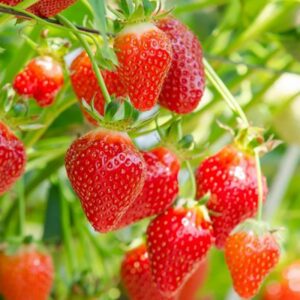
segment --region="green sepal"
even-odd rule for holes
[[[112,121],[118,111],[120,107],[120,103],[113,101],[106,105],[104,119],[106,121]]]
[[[143,20],[145,17],[145,13],[143,5],[138,5],[135,9],[135,10],[132,14],[128,19],[128,20],[130,23],[134,23],[134,22]]]
[[[128,17],[134,12],[134,6],[132,0],[121,0],[120,3],[120,7],[122,11],[123,11],[125,16]]]
[[[197,200],[198,201],[198,205],[206,205],[208,201],[209,201],[211,197],[211,193],[209,192],[207,193]]]
[[[151,16],[152,14],[155,10],[157,6],[157,5],[156,1],[146,0],[141,0],[143,1],[144,13],[145,16]]]
[[[189,135],[185,135],[178,143],[179,148],[184,149],[189,149],[194,143],[194,139],[193,135],[187,134]]]

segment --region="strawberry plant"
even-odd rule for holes
[[[299,228],[299,136],[297,131],[300,73],[299,56],[296,52],[299,36],[299,5],[298,1],[175,0],[63,0],[0,0],[0,299],[7,300],[118,300],[285,299],[299,299]]]

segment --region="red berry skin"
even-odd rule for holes
[[[250,155],[241,151],[233,145],[228,145],[219,152],[203,161],[196,171],[197,191],[197,199],[210,192],[211,196],[207,204],[208,209],[214,212],[211,216],[216,240],[215,245],[221,249],[224,247],[226,239],[232,230],[239,224],[248,218],[252,217],[256,214],[258,205],[258,197],[257,180],[255,162],[254,158]],[[267,193],[266,180],[263,176],[264,201]]]
[[[36,14],[37,16],[44,17],[50,17],[54,16],[63,10],[74,4],[77,0],[41,0],[37,3],[33,5],[29,8],[29,12]],[[18,4],[24,0],[0,0],[0,3],[6,4],[7,5],[14,6]]]
[[[121,79],[135,108],[141,111],[146,111],[152,109],[157,102],[163,83],[171,64],[172,56],[172,47],[167,35],[151,23],[141,23],[139,24],[129,25],[122,30],[115,39],[114,46],[119,62],[118,72]]]
[[[256,295],[264,279],[271,271],[278,262],[280,257],[280,248],[274,236],[270,233],[264,233],[259,236],[252,231],[240,231],[233,234],[227,238],[225,248],[225,256],[226,262],[232,277],[234,288],[241,298],[246,299],[250,299]]]
[[[203,95],[205,87],[205,76],[203,62],[202,63],[203,56],[201,44],[195,35],[183,24],[178,20],[169,17],[158,21],[157,25],[161,30],[167,34],[172,44],[173,56],[172,63],[166,79],[163,85],[162,91],[159,98],[159,104],[173,112],[180,114],[186,114],[190,113],[196,109]]]
[[[147,230],[147,245],[152,271],[152,278],[160,292],[166,296],[171,297],[177,294],[180,289],[199,266],[199,265],[206,256],[213,242],[212,227],[210,223],[205,218],[200,208],[184,209],[186,208],[170,208],[151,222]]]
[[[64,82],[63,71],[61,64],[52,58],[48,56],[44,56],[42,57],[38,57],[31,60],[24,70],[19,73],[16,77],[14,81],[13,86],[15,90],[19,95],[27,97],[31,97],[35,99],[37,103],[40,107],[46,107],[51,105],[54,101],[57,94],[62,87]]]
[[[121,266],[121,274],[122,282],[126,290],[128,295],[131,300],[143,300],[147,299],[156,300],[175,300],[175,297],[166,297],[160,294],[152,280],[151,275],[150,264],[145,244],[138,247],[130,251],[126,254]]]
[[[71,82],[75,93],[81,104],[83,98],[87,103],[91,104],[92,100],[94,100],[94,105],[99,114],[104,115],[105,100],[100,88],[90,60],[86,52],[84,50],[72,63],[70,68],[71,74]],[[120,81],[118,73],[113,71],[101,70],[102,75],[109,93],[110,95],[114,95],[116,97],[126,97],[126,91],[124,87]],[[96,125],[96,121],[83,109],[83,111],[86,117],[91,123]]]
[[[142,190],[146,176],[144,159],[132,143],[127,134],[103,129],[98,129],[88,133],[75,141],[66,153],[65,164],[69,179],[74,190],[80,199],[84,210],[88,219],[96,230],[100,232],[106,232],[117,229],[118,222],[131,204]]]
[[[142,191],[123,216],[120,222],[120,227],[123,227],[138,221],[138,220],[162,213],[165,210],[172,205],[178,194],[179,187],[178,184],[178,175],[180,167],[180,164],[176,156],[166,148],[160,147],[147,152],[142,152],[142,154],[146,164],[146,180]]]
[[[11,187],[16,181],[23,173],[25,168],[26,160],[26,156],[25,149],[23,144],[10,130],[4,123],[0,121],[0,195],[1,195],[8,191]]]
[[[47,255],[34,250],[24,250],[16,254],[11,256],[0,253],[0,293],[4,296],[5,300],[18,300],[22,299],[35,300],[46,300],[49,298],[54,276],[54,270],[51,257]]]
[[[267,285],[265,290],[263,300],[300,300],[300,261],[295,261],[290,265],[286,267],[283,271],[279,282],[273,282]]]

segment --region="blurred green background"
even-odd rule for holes
[[[196,1],[178,0],[170,0],[165,3],[166,7],[174,7],[174,14],[192,29],[201,41],[205,56],[244,109],[253,124],[267,128],[277,138],[283,140],[283,144],[263,158],[263,169],[268,179],[269,187],[269,195],[265,208],[265,218],[276,227],[285,227],[281,232],[283,247],[283,255],[281,263],[267,281],[274,279],[283,266],[299,257],[300,179],[299,157],[300,153],[300,2],[296,1],[209,0]],[[26,210],[26,233],[43,239],[54,255],[57,268],[57,273],[53,299],[67,299],[68,288],[83,277],[85,287],[101,286],[98,299],[126,299],[119,288],[119,265],[125,248],[130,241],[144,233],[148,220],[142,222],[119,232],[102,235],[92,233],[85,220],[78,201],[72,191],[66,178],[63,163],[64,154],[71,141],[79,134],[86,131],[90,128],[85,124],[71,88],[68,83],[52,109],[42,111],[32,103],[30,107],[31,114],[38,116],[38,123],[47,124],[44,128],[22,134],[28,149],[29,160],[25,180]],[[234,118],[222,98],[207,81],[206,93],[198,110],[184,118],[184,131],[188,133],[192,132],[198,142],[213,153],[230,141],[230,137],[217,125],[216,119],[225,124],[234,125]],[[38,43],[41,31],[45,28],[32,22],[20,22],[12,21],[0,27],[0,72],[1,87],[12,81],[14,76],[35,53],[22,36],[27,35]],[[208,299],[227,300],[239,299],[231,292],[230,277],[225,264],[222,252],[215,250],[209,255],[210,269],[204,286],[199,290],[199,299],[207,295]],[[3,240],[10,235],[17,227],[15,204],[17,188],[0,199],[0,229]],[[64,15],[78,25],[84,24],[84,16],[89,14],[84,1],[80,1],[65,12]],[[71,38],[68,34],[62,30],[49,27],[49,36]],[[144,138],[139,138],[138,142],[142,148],[146,147]],[[72,240],[66,240],[66,230],[71,230]],[[79,47],[75,40],[71,50]],[[165,111],[159,115],[164,118]],[[194,161],[195,168],[199,161]],[[21,113],[16,109],[15,114]]]

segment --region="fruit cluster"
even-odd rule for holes
[[[98,69],[105,86],[101,86],[89,55],[84,50],[70,65],[70,76],[73,89],[78,98],[80,106],[88,121],[97,128],[76,139],[69,148],[65,157],[65,168],[72,187],[79,198],[87,218],[95,230],[102,233],[117,230],[149,217],[153,217],[146,231],[146,242],[126,253],[121,269],[122,282],[132,300],[187,299],[182,295],[184,288],[203,265],[212,246],[223,249],[235,289],[242,298],[249,299],[256,294],[263,280],[279,261],[280,247],[273,233],[266,224],[251,219],[258,213],[267,194],[266,178],[258,176],[255,152],[243,135],[217,153],[204,159],[190,179],[195,180],[197,192],[193,201],[179,201],[179,171],[186,159],[182,150],[175,141],[158,146],[149,151],[140,151],[135,145],[127,132],[120,131],[114,120],[106,117],[112,112],[108,109],[107,97],[113,99],[112,103],[119,105],[130,102],[131,108],[141,112],[152,110],[158,104],[176,115],[189,114],[196,109],[204,93],[205,81],[202,48],[196,36],[181,22],[170,16],[165,16],[154,21],[130,22],[115,36],[113,47],[119,63],[114,70]],[[2,254],[0,258],[0,292],[9,300],[21,299],[20,292],[25,290],[30,299],[39,300],[46,299],[52,282],[53,268],[50,258],[30,249],[25,249],[13,256]],[[40,107],[50,106],[63,85],[63,67],[59,61],[49,55],[36,57],[14,78],[13,89],[24,98],[34,98]],[[0,127],[0,194],[7,192],[25,170],[25,146],[2,121]],[[51,16],[76,1],[45,1],[41,0],[29,10],[41,16]],[[12,268],[17,269],[15,273],[22,277],[38,276],[40,284],[38,294],[34,295],[10,276]],[[14,6],[20,1],[0,1]],[[85,109],[91,106],[94,114]]]

